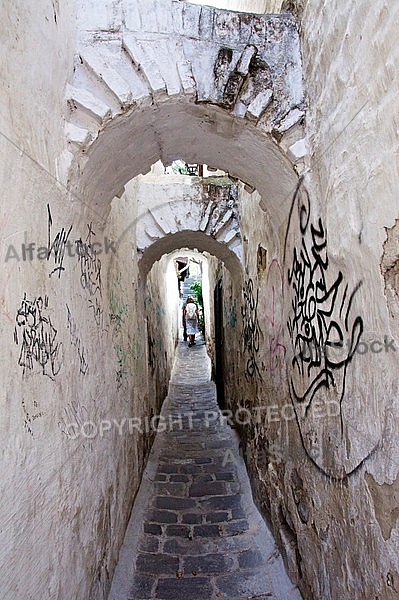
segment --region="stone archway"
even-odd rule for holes
[[[225,265],[229,270],[233,278],[239,281],[241,276],[242,267],[239,259],[235,253],[226,246],[205,233],[200,231],[184,231],[163,237],[146,249],[139,263],[141,272],[145,277],[156,260],[159,260],[164,254],[168,254],[181,247],[184,248],[195,249],[201,252],[207,252],[223,261]]]
[[[161,159],[165,164],[182,154],[191,162],[206,163],[222,168],[258,190],[264,203],[280,224],[285,219],[287,207],[280,208],[295,185],[305,151],[302,131],[303,107],[302,77],[299,38],[293,17],[289,15],[256,15],[242,14],[170,0],[154,7],[154,13],[149,12],[148,2],[120,3],[112,15],[98,16],[96,25],[85,25],[85,14],[80,14],[81,32],[74,73],[66,94],[68,109],[66,131],[69,151],[62,159],[68,182],[74,192],[94,209],[106,215],[112,197],[120,194],[125,183],[140,173],[145,173],[156,160]]]

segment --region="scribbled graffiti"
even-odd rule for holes
[[[80,282],[82,287],[89,296],[88,303],[96,323],[100,328],[103,324],[102,291],[101,270],[102,264],[94,249],[93,239],[96,235],[92,228],[92,224],[87,224],[88,232],[84,242],[81,238],[76,241],[76,248],[79,266],[80,266]]]
[[[68,240],[72,230],[72,224],[67,231],[63,228],[52,238],[52,226],[53,224],[51,212],[49,204],[47,204],[48,220],[48,235],[47,258],[49,262],[51,258],[54,260],[55,268],[51,271],[50,276],[57,272],[59,279],[61,274],[65,269],[63,265],[66,250],[68,249],[68,254],[72,243]]]
[[[114,344],[114,349],[116,354],[117,362],[116,378],[117,390],[127,384],[128,378],[131,373],[131,364],[132,352],[130,348],[123,346],[119,344]]]
[[[128,305],[123,300],[123,293],[121,281],[121,273],[119,273],[115,281],[114,286],[110,294],[110,320],[113,325],[116,332],[119,332],[122,328],[128,313]]]
[[[93,298],[95,299],[90,298],[88,302],[89,310],[92,311],[93,316],[96,323],[99,327],[103,325],[103,316],[104,312],[101,303],[100,299],[97,297]]]
[[[270,371],[273,372],[277,370],[281,360],[285,358],[286,352],[286,347],[283,341],[283,302],[284,298],[283,277],[283,270],[276,258],[273,258],[267,271],[265,293],[265,305],[266,317],[269,327],[269,363]]]
[[[42,374],[54,379],[61,369],[62,361],[62,343],[57,341],[57,331],[52,322],[49,314],[48,305],[48,297],[39,297],[34,300],[28,300],[25,293],[21,305],[16,314],[16,324],[14,330],[14,342],[21,347],[18,363],[23,369],[23,373],[34,372],[35,366],[39,367]]]
[[[89,231],[85,244],[82,239],[76,240],[76,244],[78,259],[81,268],[80,281],[83,289],[87,291],[90,296],[95,296],[97,293],[101,295],[102,288],[101,281],[101,261],[92,249],[91,240],[94,233],[88,224]]]
[[[288,271],[288,281],[292,294],[291,314],[287,322],[288,329],[292,342],[294,355],[292,359],[293,368],[300,377],[301,384],[291,377],[291,390],[296,402],[305,403],[308,410],[317,391],[321,388],[328,388],[337,384],[335,371],[345,371],[353,356],[363,330],[363,321],[360,315],[351,320],[351,309],[354,296],[360,287],[360,282],[351,292],[345,282],[341,271],[332,275],[329,266],[326,234],[321,218],[316,225],[310,223],[310,209],[308,193],[298,192],[301,244],[294,248],[291,266]],[[349,338],[349,345],[343,353],[339,351],[344,345]]]
[[[259,351],[261,332],[258,319],[258,298],[259,290],[256,291],[256,297],[254,291],[254,284],[252,279],[248,279],[243,289],[243,305],[241,308],[241,313],[243,321],[243,345],[244,349],[249,355],[245,369],[245,375],[247,379],[251,379],[255,377],[262,379],[257,362],[257,355]]]
[[[84,375],[88,373],[89,367],[87,360],[87,351],[84,346],[78,334],[78,327],[76,322],[71,313],[69,306],[66,303],[67,315],[67,330],[69,328],[71,345],[76,348],[76,350],[79,360],[79,369],[80,373]]]
[[[362,318],[354,308],[356,295],[362,284],[361,280],[351,286],[345,282],[343,273],[330,263],[327,247],[327,233],[321,218],[312,221],[309,196],[301,181],[293,197],[285,244],[289,300],[289,313],[287,324],[292,353],[288,362],[289,388],[305,450],[309,447],[316,432],[312,429],[310,414],[313,403],[321,398],[340,402],[340,438],[344,440],[343,431],[342,403],[346,388],[347,372],[364,329]],[[344,470],[345,452],[336,444],[334,457],[337,472]],[[296,241],[290,248],[290,259],[287,255],[289,228]],[[323,465],[317,464],[323,470]]]
[[[22,397],[21,404],[24,415],[24,420],[23,424],[26,431],[28,433],[33,437],[34,434],[33,429],[33,423],[45,416],[45,412],[40,410],[37,400],[29,401]]]
[[[117,364],[116,373],[116,379],[117,387],[119,390],[122,386],[126,386],[131,372],[131,362],[133,354],[128,342],[123,339],[125,321],[128,314],[128,305],[124,301],[122,283],[122,276],[119,272],[114,282],[110,295],[110,310],[109,315],[110,321],[113,326],[113,332],[116,340],[113,347],[116,354],[116,360]]]

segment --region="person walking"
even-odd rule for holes
[[[198,308],[192,296],[188,296],[185,304],[183,310],[183,329],[185,326],[189,342],[188,347],[194,346],[195,342],[195,336],[199,331],[198,327],[199,317],[199,313]]]

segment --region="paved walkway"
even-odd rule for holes
[[[260,600],[301,600],[300,594],[287,577],[281,558],[271,535],[253,503],[245,467],[238,453],[238,443],[230,427],[220,418],[215,396],[215,386],[210,380],[210,362],[203,342],[189,349],[185,342],[180,342],[167,398],[164,403],[162,414],[167,430],[157,434],[141,486],[136,499],[115,574],[109,600],[206,600],[210,599],[233,600],[255,599]]]

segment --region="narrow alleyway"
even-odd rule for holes
[[[204,343],[199,340],[190,350],[184,342],[180,342],[169,388],[169,393],[162,410],[162,423],[166,424],[165,430],[157,435],[129,523],[108,600],[201,600],[221,598],[226,600],[263,599],[301,599],[300,593],[287,577],[280,554],[275,546],[273,538],[253,504],[245,466],[239,457],[238,442],[229,426],[221,419],[215,396],[215,387],[210,378],[210,363]]]

